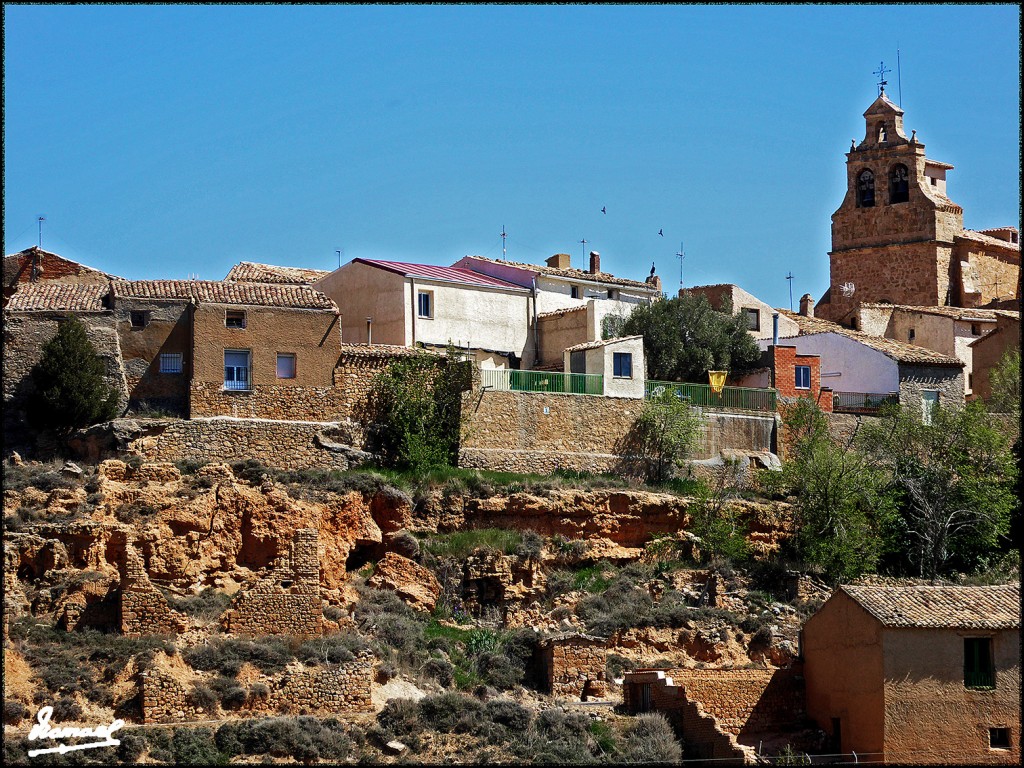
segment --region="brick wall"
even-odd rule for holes
[[[279,565],[270,576],[261,580],[251,589],[240,592],[232,608],[226,611],[222,619],[225,630],[236,634],[256,636],[280,634],[311,637],[321,635],[323,615],[319,584],[318,532],[314,529],[299,529],[295,531],[288,562]]]

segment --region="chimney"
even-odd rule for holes
[[[559,269],[570,269],[570,254],[558,253],[548,258],[546,261],[547,266]]]
[[[590,251],[590,266],[589,270],[591,274],[598,274],[601,272],[600,265],[600,254],[596,251]]]
[[[772,316],[773,318],[773,346],[777,347],[779,340],[779,312],[774,312]]]
[[[810,294],[804,294],[799,301],[799,315],[814,318],[814,306],[815,302]]]

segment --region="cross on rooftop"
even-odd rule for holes
[[[875,71],[871,74],[877,75],[879,79],[878,86],[880,96],[884,91],[884,86],[888,83],[884,78],[886,73],[891,72],[891,69],[884,67],[884,61],[880,61],[879,69]]]

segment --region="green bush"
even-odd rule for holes
[[[181,597],[165,593],[168,602],[173,609],[195,618],[210,620],[218,618],[231,603],[233,597],[212,587],[208,587],[196,595]]]
[[[224,757],[216,747],[213,730],[207,728],[177,728],[174,732],[171,742],[175,763],[181,765],[210,765],[225,762]]]
[[[621,744],[623,762],[646,764],[678,764],[682,757],[682,749],[670,725],[661,713],[645,713],[637,716],[635,721],[625,734]]]
[[[476,550],[481,549],[496,551],[505,554],[514,554],[523,544],[523,534],[517,530],[489,528],[457,531],[452,533],[431,535],[422,544],[422,549],[437,558],[453,558],[463,561]]]
[[[437,695],[425,697],[419,701],[419,712],[424,725],[433,730],[445,733],[460,732],[472,732],[476,720],[484,706],[475,698],[454,692],[446,692]]]

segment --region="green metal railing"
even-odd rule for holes
[[[645,397],[650,398],[666,390],[671,391],[678,397],[697,407],[717,409],[735,409],[774,412],[776,408],[776,390],[739,387],[724,387],[720,394],[714,393],[709,385],[705,384],[670,382],[647,380],[645,384]]]
[[[542,392],[584,395],[604,395],[603,374],[572,374],[542,371],[491,369],[481,369],[481,386],[490,390],[505,391]]]

